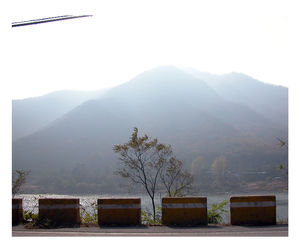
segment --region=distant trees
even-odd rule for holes
[[[214,161],[211,166],[212,174],[213,174],[215,178],[213,183],[213,187],[215,188],[218,187],[222,187],[224,183],[225,178],[226,166],[226,158],[223,156],[218,156]]]
[[[279,143],[277,144],[281,147],[279,148],[286,148],[287,152],[288,150],[288,142],[283,140],[279,138],[277,138],[277,139]],[[282,163],[278,165],[277,169],[280,170],[286,170],[286,175],[288,175],[288,164],[282,164]]]
[[[286,189],[288,189],[288,163],[284,164],[280,163],[277,168],[277,170],[281,170],[285,171],[286,183]],[[280,148],[286,148],[287,152],[288,150],[288,142],[283,140],[279,138],[277,138],[277,139],[279,143]]]
[[[202,156],[198,156],[192,161],[191,166],[191,172],[194,176],[194,177],[199,179],[204,175],[206,166],[205,165],[205,158]]]
[[[135,127],[131,136],[128,142],[124,144],[119,144],[112,146],[115,153],[119,154],[119,159],[123,165],[122,167],[118,169],[116,173],[122,176],[122,177],[130,179],[133,183],[142,185],[152,202],[153,214],[154,223],[156,217],[155,196],[159,185],[161,184],[165,189],[168,196],[182,196],[190,187],[192,183],[192,175],[182,169],[182,161],[176,159],[173,155],[172,150],[170,145],[166,145],[158,142],[156,138],[152,140],[146,135],[139,137],[138,134],[138,129]]]
[[[21,187],[26,183],[26,179],[30,172],[31,171],[18,170],[14,170],[12,174],[12,197],[14,198],[15,195],[21,191]]]

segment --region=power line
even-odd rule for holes
[[[16,27],[30,25],[38,24],[43,23],[59,21],[71,19],[87,17],[92,17],[92,15],[81,15],[77,16],[71,15],[63,15],[65,16],[60,16],[44,18],[31,20],[15,22],[12,22],[12,27]]]

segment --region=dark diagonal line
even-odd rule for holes
[[[30,20],[26,21],[14,22],[12,23],[12,27],[16,27],[30,25],[38,24],[43,23],[59,21],[71,19],[87,17],[91,17],[93,15],[83,15],[77,16],[69,15],[65,15],[63,16],[59,16],[46,18]]]

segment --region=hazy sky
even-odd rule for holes
[[[300,82],[299,65],[300,56],[299,51],[299,0],[242,0],[232,1],[226,0],[168,1],[92,0],[58,0],[10,0],[10,6],[8,28],[10,22],[61,15],[94,14],[92,18],[64,21],[12,29],[8,29],[9,45],[4,47],[5,60],[1,61],[10,66],[4,82],[6,89],[1,98],[1,115],[9,122],[2,125],[8,130],[2,132],[1,152],[6,162],[3,167],[11,167],[11,142],[11,99],[40,95],[59,89],[98,89],[105,86],[117,85],[150,68],[167,64],[192,67],[213,73],[242,72],[263,81],[296,89]],[[260,239],[255,239],[254,246],[273,250],[280,251],[296,247],[296,242],[299,220],[297,211],[300,207],[298,198],[299,184],[299,132],[298,107],[299,96],[290,90],[290,114],[294,115],[289,128],[289,136],[293,136],[294,141],[289,142],[289,165],[293,172],[289,182],[290,196],[296,195],[292,201],[293,205],[289,210],[289,217],[294,221],[289,223],[290,236],[287,240],[275,239],[270,243]],[[233,252],[241,247],[247,251],[253,251],[252,245],[245,247],[242,240],[236,247],[232,247],[232,240],[224,240],[213,245],[219,249],[230,248]],[[8,176],[2,176],[2,194],[10,201],[10,169],[6,169]],[[189,242],[184,243],[180,240],[171,242],[177,245],[180,251],[187,248],[194,249],[197,244]],[[94,242],[89,240],[88,243],[72,240],[81,251]],[[132,240],[122,240],[119,245],[132,248]],[[14,243],[8,245],[23,248],[24,243]],[[5,16],[6,9],[2,4],[1,9]],[[145,251],[154,250],[144,246]],[[8,217],[10,209],[6,207]],[[1,230],[6,232],[10,228]]]
[[[11,95],[12,99],[41,95],[55,90],[68,89],[90,90],[121,84],[145,70],[162,65],[171,65],[196,68],[203,71],[220,74],[236,71],[244,73],[262,81],[290,87],[299,81],[298,72],[288,64],[293,45],[290,39],[294,32],[291,23],[290,1],[186,1],[127,1],[97,1],[93,0],[77,1],[48,0],[40,1],[14,1],[14,7],[11,16],[11,22],[39,18],[63,15],[92,14],[92,18],[79,19],[13,28],[10,32],[12,50],[11,57],[14,73],[11,77]]]

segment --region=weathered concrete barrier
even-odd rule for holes
[[[98,222],[99,226],[105,226],[109,225],[122,226],[141,225],[141,199],[137,198],[126,198],[114,199],[98,199]]]
[[[180,198],[162,198],[162,225],[180,225],[184,226],[193,225],[207,225],[207,197],[184,197]]]
[[[231,225],[276,225],[276,196],[232,196],[230,199],[230,205]]]
[[[12,225],[17,225],[21,223],[22,223],[23,219],[23,212],[22,203],[22,199],[12,199]]]
[[[79,199],[60,199],[48,198],[46,199],[39,199],[39,219],[40,221],[44,221],[49,220],[51,225],[58,226],[75,226],[80,225],[80,212]]]

